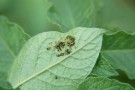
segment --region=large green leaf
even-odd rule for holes
[[[56,31],[42,33],[37,35],[29,40],[27,43],[23,48],[18,56],[14,62],[9,78],[10,83],[12,84],[13,88],[16,88],[20,86],[21,90],[30,90],[28,89],[35,90],[39,90],[37,89],[44,90],[76,90],[78,84],[82,82],[91,72],[95,64],[99,54],[102,42],[102,35],[104,31],[104,30],[96,28],[85,28],[79,27],[73,29],[66,33],[54,32]],[[67,44],[68,41],[71,41],[66,39],[70,34],[70,38],[72,38],[72,44],[74,41],[73,37],[75,38],[75,42],[71,48],[71,44]],[[60,42],[66,43],[65,44],[64,48],[59,49],[58,46]],[[57,56],[61,53],[65,54],[61,56]],[[69,50],[67,53],[67,49]],[[56,50],[58,49],[59,51]]]
[[[112,80],[107,78],[101,77],[91,77],[87,79],[80,85],[78,90],[135,90],[135,89],[128,84],[122,83],[116,80]]]
[[[109,61],[115,68],[123,70],[128,76],[131,79],[135,79],[135,69],[134,71],[135,65],[135,40],[134,42],[135,38],[135,35],[131,35],[123,32],[118,32],[117,34],[111,35],[105,35],[104,38],[102,50],[102,52],[101,52],[104,57],[108,60],[109,60]]]
[[[47,12],[51,5],[52,4],[47,1],[49,0],[11,0],[12,3],[10,4],[9,9],[3,14],[9,17],[12,21],[16,22],[24,28],[25,32],[29,33],[30,35],[34,35],[41,32],[51,30],[58,30],[59,28],[58,26],[50,22],[47,16]]]
[[[118,74],[115,70],[105,58],[101,55],[100,56],[97,61],[95,67],[93,69],[92,73],[89,75],[93,75],[106,77],[117,76]]]
[[[103,27],[108,29],[109,30],[118,30],[116,29],[120,30],[130,32],[130,33],[135,32],[135,17],[134,19],[135,15],[135,8],[131,7],[132,6],[127,3],[128,2],[133,1],[131,0],[101,0],[102,5],[100,10],[98,14],[98,23],[100,27]]]
[[[7,84],[7,80],[6,82],[7,77],[7,73],[11,65],[13,60],[19,52],[23,45],[27,40],[30,37],[23,32],[21,27],[20,27],[16,24],[9,21],[6,17],[2,16],[0,16],[0,86],[3,87],[8,88],[9,86]]]
[[[90,27],[95,26],[96,16],[96,6],[97,0],[84,0],[86,1],[82,0],[49,0],[51,1],[53,5],[49,10],[48,13],[50,19],[51,17],[51,21],[52,21],[59,24],[61,27],[62,31],[67,31],[71,29],[71,28],[78,27]]]

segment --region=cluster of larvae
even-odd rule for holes
[[[72,51],[72,49],[75,44],[75,37],[74,37],[70,35],[69,35],[64,38],[66,39],[56,42],[55,45],[53,47],[56,52],[56,56],[58,57],[70,54]],[[51,48],[52,47],[48,47],[47,50],[50,50]]]

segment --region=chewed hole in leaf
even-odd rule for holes
[[[56,51],[56,56],[58,57],[68,55],[71,53],[72,53],[72,49],[75,45],[75,37],[70,35],[68,35],[63,39],[58,40],[60,41],[53,41],[56,43],[52,43],[52,41],[50,46],[50,42],[47,48],[47,50],[49,50],[53,49],[53,51]],[[52,44],[53,44],[53,45],[52,46]]]

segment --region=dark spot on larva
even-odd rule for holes
[[[56,77],[55,75],[55,79],[58,79],[57,75]]]
[[[58,56],[56,57],[64,56],[64,53],[60,53],[56,55]]]
[[[65,52],[66,56],[67,55],[71,53],[71,50],[70,49],[66,49]]]
[[[45,48],[48,50],[49,50],[52,48],[50,47]]]

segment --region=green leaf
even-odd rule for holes
[[[52,4],[53,4],[51,8],[49,9],[48,13],[49,17],[51,20],[51,21],[59,24],[63,32],[64,32],[76,27],[90,27],[95,26],[96,14],[96,8],[97,0],[85,0],[85,3],[84,0],[51,0]]]
[[[96,28],[85,28],[79,27],[73,29],[66,33],[54,32],[56,31],[42,33],[37,35],[29,40],[23,48],[18,56],[14,62],[9,78],[10,83],[12,84],[13,88],[16,88],[20,86],[21,90],[29,90],[27,89],[36,90],[38,89],[43,90],[76,90],[76,89],[80,83],[90,74],[95,64],[99,54],[102,42],[102,35],[104,31],[104,30]],[[64,47],[58,44],[61,43],[59,42],[64,43]],[[69,42],[69,41],[75,44],[72,45],[67,43]],[[64,55],[59,56],[61,55],[59,54],[64,53]]]
[[[19,88],[17,89],[5,89],[1,87],[0,86],[0,90],[21,90]]]
[[[7,73],[12,63],[12,62],[16,56],[16,54],[17,56],[19,52],[23,45],[27,40],[30,37],[23,32],[21,27],[20,27],[16,24],[9,21],[6,17],[2,16],[0,16],[0,86],[6,88],[10,87],[9,86],[7,83]]]
[[[12,88],[8,81],[7,80],[8,76],[7,73],[9,69],[12,64],[12,61],[4,61],[0,59],[0,86],[7,89]],[[1,89],[0,88],[0,90],[1,90]]]
[[[91,77],[87,79],[80,85],[78,90],[135,90],[135,89],[128,84],[119,82],[120,81],[115,80],[102,77]]]
[[[101,55],[98,59],[94,68],[93,69],[92,73],[89,75],[93,75],[106,77],[117,76],[118,74],[115,70],[105,58]]]
[[[48,2],[48,0],[12,0],[12,2],[9,7],[9,9],[3,14],[9,17],[12,21],[19,23],[19,25],[20,25],[24,28],[25,32],[30,33],[28,34],[33,35],[46,31],[55,30],[59,30],[59,26],[56,25],[49,21],[48,17],[47,16],[47,12],[50,7],[51,7],[51,3]]]
[[[101,4],[101,8],[98,14],[98,19],[99,27],[107,28],[109,30],[120,30],[132,33],[135,32],[135,17],[134,19],[135,15],[134,8],[130,6],[127,2],[133,1],[131,0],[101,0],[102,6]]]
[[[5,11],[12,0],[0,0],[0,14],[4,12]]]
[[[135,69],[134,71],[135,65],[135,44],[134,39],[135,41],[135,35],[131,35],[123,32],[118,32],[117,34],[111,35],[105,35],[104,38],[102,50],[101,54],[102,52],[102,54],[111,64],[112,65],[116,68],[122,70],[127,74],[130,79],[135,79]]]

